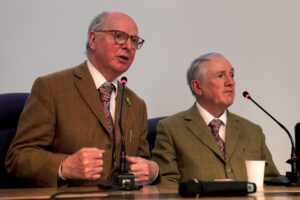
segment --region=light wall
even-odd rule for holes
[[[0,57],[0,93],[13,92],[29,92],[34,80],[39,76],[77,65],[86,59],[84,52],[87,35],[87,28],[93,16],[104,10],[120,10],[129,14],[134,18],[139,26],[139,35],[147,41],[142,49],[137,52],[135,60],[129,71],[125,74],[128,78],[128,86],[138,93],[147,103],[149,117],[170,115],[188,108],[193,104],[194,99],[190,92],[185,79],[186,70],[194,58],[202,54],[210,52],[220,52],[231,61],[235,69],[236,87],[237,92],[235,102],[230,110],[261,125],[265,133],[267,143],[273,155],[274,160],[282,175],[291,168],[284,162],[290,157],[291,145],[286,133],[265,114],[252,103],[242,98],[242,92],[247,89],[256,101],[277,118],[294,136],[294,126],[300,120],[299,113],[300,85],[298,81],[300,70],[299,62],[300,54],[300,42],[299,38],[300,28],[300,0],[153,0],[146,1],[136,0],[6,0],[0,0]]]

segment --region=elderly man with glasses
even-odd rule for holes
[[[17,133],[8,151],[6,162],[7,171],[23,181],[29,186],[48,187],[96,185],[100,182],[111,179],[120,169],[121,137],[120,128],[118,122],[120,110],[122,87],[117,78],[129,69],[134,59],[136,50],[140,49],[144,42],[138,35],[138,27],[132,18],[121,12],[114,11],[101,13],[93,19],[89,28],[86,49],[87,61],[75,67],[37,78],[33,86],[31,92],[19,121]],[[148,145],[146,138],[147,132],[147,113],[145,103],[130,88],[125,87],[122,121],[122,125],[127,155],[127,170],[133,174],[136,182],[144,185],[152,183],[158,173],[158,166],[152,161],[148,160],[150,156]]]

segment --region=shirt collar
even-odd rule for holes
[[[95,85],[97,89],[106,82],[108,82],[98,70],[93,66],[89,60],[87,60],[87,65],[90,72],[93,78]],[[117,79],[116,79],[111,82],[115,87],[117,92],[118,86],[118,84]]]
[[[204,120],[207,125],[216,117],[213,116],[205,109],[197,102],[196,103],[197,107],[200,113],[200,114]],[[216,119],[220,119],[224,124],[225,126],[227,122],[227,110],[225,110],[222,115],[218,118]]]

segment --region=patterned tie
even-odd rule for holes
[[[100,99],[102,103],[105,113],[105,114],[107,121],[108,125],[109,133],[112,139],[113,139],[114,133],[114,126],[112,117],[110,111],[110,100],[111,94],[114,89],[114,85],[110,83],[104,83],[103,85],[99,87],[98,92],[99,90]]]
[[[222,123],[223,122],[219,119],[215,119],[217,118],[213,119],[209,124],[210,129],[211,128],[212,133],[214,137],[217,142],[219,148],[223,156],[224,156],[225,146],[224,142],[220,136],[219,134],[219,130]]]

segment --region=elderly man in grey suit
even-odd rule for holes
[[[279,175],[265,142],[265,138],[263,133],[261,127],[247,120],[228,111],[227,108],[233,103],[235,95],[235,91],[234,70],[230,62],[220,54],[214,53],[210,53],[201,56],[194,60],[187,72],[187,78],[188,84],[192,92],[196,99],[196,103],[192,107],[185,111],[178,113],[159,122],[157,128],[157,136],[155,146],[152,152],[152,159],[159,165],[160,171],[160,184],[177,184],[188,179],[193,178],[204,180],[227,179],[247,181],[247,176],[245,164],[245,160],[266,160],[265,174],[265,178],[274,177]]]

